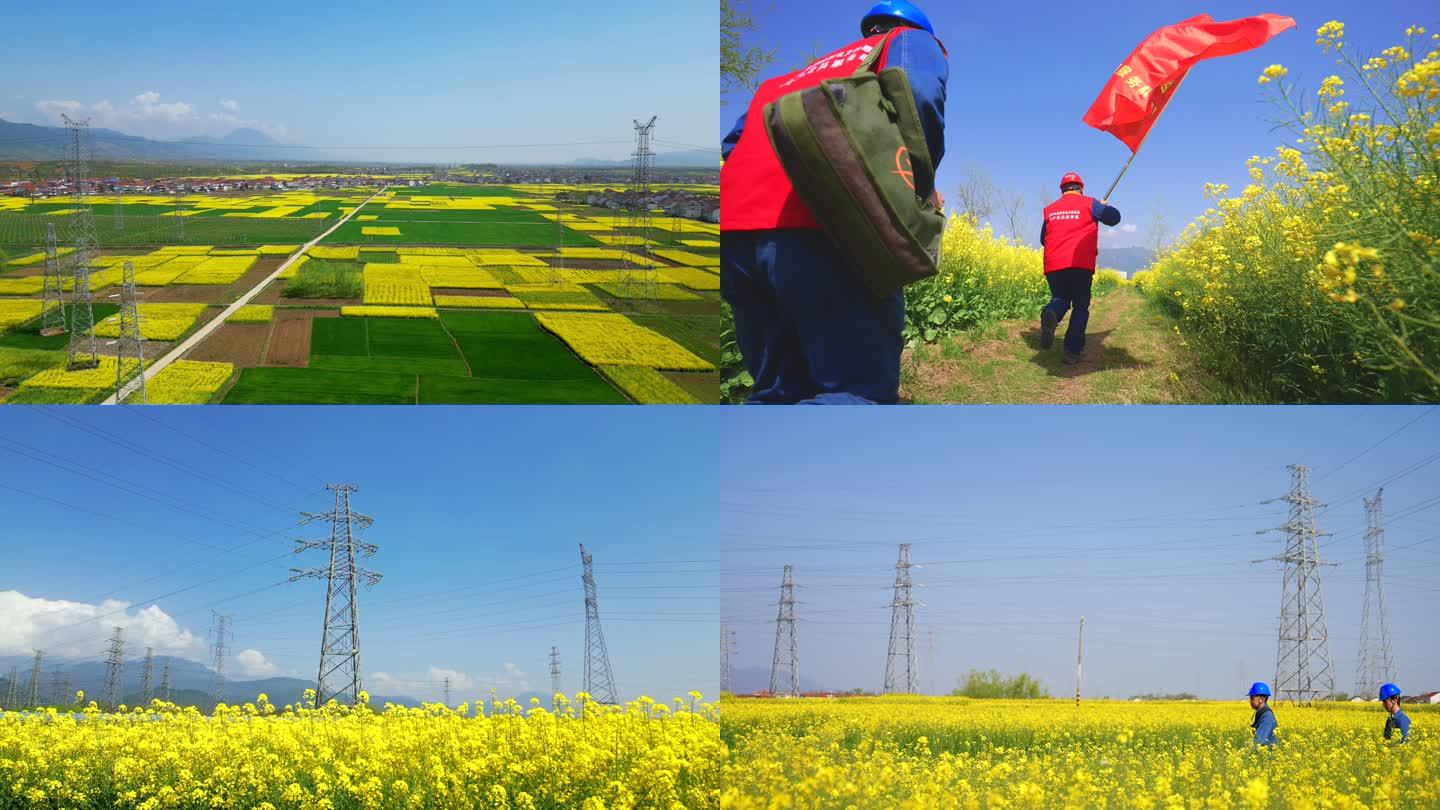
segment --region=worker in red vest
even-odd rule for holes
[[[1113,227],[1121,222],[1121,213],[1106,202],[1083,195],[1084,182],[1076,172],[1066,173],[1061,182],[1062,197],[1045,208],[1040,238],[1044,251],[1044,272],[1053,297],[1041,314],[1040,344],[1042,349],[1051,348],[1059,321],[1072,309],[1071,318],[1064,340],[1064,363],[1070,366],[1083,360],[1092,286],[1098,252],[1098,222]]]
[[[761,115],[766,105],[787,94],[819,85],[824,80],[851,76],[873,48],[883,50],[873,69],[898,66],[906,70],[915,96],[929,150],[937,168],[944,154],[944,110],[948,73],[947,56],[924,12],[905,0],[887,0],[874,6],[861,22],[862,39],[838,49],[801,70],[763,82],[746,111],[722,143],[721,202],[722,257],[721,291],[733,310],[737,342],[753,380],[751,403],[867,404],[897,402],[905,314],[903,292],[877,299],[845,268],[835,246],[793,188],[769,140]],[[943,200],[933,188],[919,188],[916,192],[942,206]]]

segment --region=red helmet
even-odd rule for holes
[[[1075,184],[1080,185],[1083,190],[1084,183],[1079,174],[1074,172],[1069,172],[1063,176],[1060,185],[1062,192],[1067,185]]]

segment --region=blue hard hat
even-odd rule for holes
[[[1382,701],[1401,696],[1402,691],[1398,686],[1393,683],[1384,683],[1379,690],[1379,699]]]
[[[1256,695],[1268,697],[1272,695],[1271,689],[1267,683],[1263,682],[1255,682],[1251,686],[1247,696],[1256,696]]]
[[[884,18],[896,19],[909,24],[914,27],[925,30],[933,36],[935,32],[931,23],[925,13],[911,3],[904,0],[885,0],[874,5],[862,20],[861,27],[862,36],[869,36],[869,30],[872,24]]]

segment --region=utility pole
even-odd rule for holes
[[[892,602],[892,616],[885,671],[884,692],[912,694],[917,692],[918,670],[916,665],[915,648],[914,615],[915,602],[912,595],[912,583],[910,570],[913,566],[909,558],[910,544],[900,544]]]
[[[727,623],[721,623],[721,645],[720,692],[725,693],[731,692],[731,664],[730,660],[731,648],[731,631]]]
[[[784,565],[776,623],[776,637],[770,678],[769,691],[772,695],[782,694],[793,697],[799,697],[798,655],[793,574],[793,565]]]
[[[122,672],[124,651],[123,628],[117,625],[107,645],[106,674],[104,693],[105,705],[107,710],[114,711],[120,704],[123,697]]]
[[[1363,696],[1377,693],[1380,685],[1394,678],[1394,667],[1383,590],[1383,531],[1381,517],[1383,487],[1376,492],[1373,499],[1363,499],[1367,515],[1367,530],[1364,537],[1366,556],[1366,575],[1361,627],[1361,642],[1356,671],[1356,692]]]
[[[36,708],[40,705],[41,689],[41,671],[43,655],[43,650],[35,649],[26,704],[27,708]]]
[[[616,690],[607,649],[600,621],[596,584],[593,576],[592,557],[581,543],[580,550],[582,565],[582,582],[584,587],[585,623],[585,655],[583,676],[584,690],[595,700],[603,704],[617,704]]]
[[[557,646],[552,646],[549,659],[549,672],[551,679],[552,693],[552,708],[554,696],[562,692],[561,685],[561,664]]]
[[[211,635],[212,643],[212,672],[207,694],[208,700],[212,707],[223,702],[226,683],[224,670],[231,617],[211,609],[213,618]]]
[[[357,590],[359,582],[370,588],[381,580],[382,575],[359,566],[359,560],[371,557],[379,549],[376,545],[360,540],[356,533],[373,525],[373,518],[351,511],[349,498],[359,488],[348,484],[330,484],[325,488],[334,493],[335,503],[331,513],[302,513],[301,525],[314,521],[328,522],[332,527],[329,539],[297,542],[295,553],[316,548],[329,553],[328,567],[309,569],[292,569],[291,582],[304,578],[324,579],[327,583],[325,609],[316,692],[316,706],[322,706],[330,697],[347,698],[354,704],[362,688]]]
[[[153,698],[152,684],[153,666],[153,648],[147,646],[142,665],[141,682],[141,698],[144,705],[148,706]]]
[[[96,345],[90,285],[90,269],[98,243],[95,224],[85,188],[87,169],[83,134],[88,125],[88,121],[81,122],[62,115],[70,134],[67,167],[76,196],[75,211],[67,217],[69,228],[68,235],[73,251],[67,258],[71,266],[73,279],[70,339],[67,350],[67,366],[71,371],[97,368],[99,361]]]
[[[53,223],[46,223],[46,252],[42,299],[42,317],[40,335],[45,336],[54,336],[66,333],[66,321],[60,261],[58,251],[58,241]]]
[[[1321,588],[1320,568],[1323,564],[1318,555],[1318,538],[1327,535],[1317,531],[1314,519],[1314,509],[1321,505],[1311,497],[1308,480],[1309,468],[1302,465],[1289,465],[1293,483],[1287,496],[1263,502],[1283,501],[1289,504],[1288,520],[1281,527],[1264,531],[1282,531],[1288,536],[1283,554],[1270,559],[1283,565],[1281,612],[1278,635],[1274,698],[1304,704],[1334,695],[1333,666],[1328,649],[1328,640]]]
[[[1082,670],[1083,664],[1083,639],[1084,617],[1081,616],[1079,622],[1079,630],[1077,642],[1077,675],[1075,699],[1076,706],[1080,705],[1081,699]]]

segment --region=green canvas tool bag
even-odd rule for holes
[[[815,87],[787,94],[765,108],[762,114],[774,149],[794,188],[838,248],[849,268],[877,296],[887,296],[935,274],[945,216],[930,201],[917,195],[916,187],[933,187],[934,170],[908,78],[903,68],[891,67],[874,74],[870,69],[882,50],[877,47],[850,78],[827,80]]]

